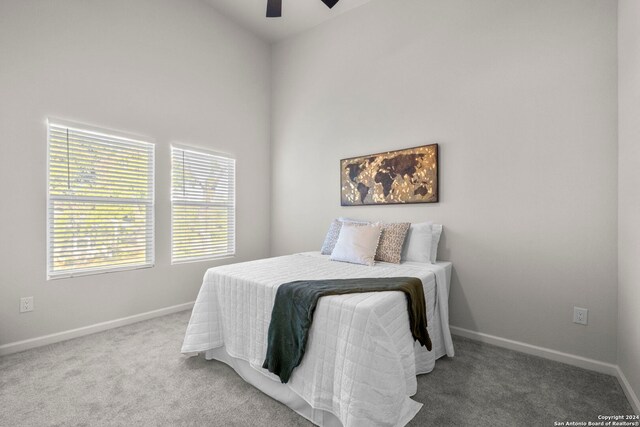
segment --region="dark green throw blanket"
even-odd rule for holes
[[[423,286],[420,279],[409,277],[391,277],[387,278],[366,278],[298,281],[282,284],[277,291],[268,332],[268,346],[266,358],[262,366],[280,377],[282,383],[287,383],[294,368],[299,365],[304,354],[309,331],[318,299],[323,296],[386,291],[400,291],[406,294],[410,326],[413,337],[430,351],[432,346],[427,329],[427,314]]]

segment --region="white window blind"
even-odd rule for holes
[[[172,262],[176,263],[209,259],[233,255],[235,251],[235,159],[186,148],[172,147]]]
[[[142,267],[153,266],[154,200],[154,144],[114,135],[106,131],[85,128],[60,122],[48,121],[48,277],[55,278]]]

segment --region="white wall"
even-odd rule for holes
[[[319,249],[331,218],[342,215],[367,219],[407,221],[435,220],[446,225],[439,257],[455,262],[450,302],[451,325],[608,362],[616,361],[617,259],[617,151],[617,107],[616,0],[404,0],[400,1],[374,1],[274,47],[272,102],[272,255]],[[339,207],[339,159],[436,142],[441,144],[441,203],[429,205],[358,207]],[[589,326],[572,324],[573,305],[589,308]]]
[[[618,248],[619,260],[618,329],[618,363],[628,380],[636,395],[640,397],[640,232],[640,140],[640,3],[636,0],[620,0],[618,13],[619,25],[618,41],[619,67],[619,177]]]
[[[195,300],[205,269],[223,262],[203,262],[170,266],[169,146],[173,141],[230,153],[237,158],[237,257],[224,263],[265,257],[269,250],[269,134],[270,56],[269,47],[215,12],[211,6],[198,0],[58,0],[54,1],[4,0],[0,3],[0,180],[2,184],[0,218],[0,345]],[[51,281],[46,281],[46,121],[49,116],[152,137],[156,140],[156,268]],[[35,296],[35,312],[18,314],[19,297]]]

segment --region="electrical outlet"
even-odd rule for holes
[[[25,298],[20,298],[20,313],[29,312],[33,311],[34,309],[34,301],[33,297],[23,297]]]
[[[585,308],[575,307],[574,308],[573,322],[579,324],[587,325],[588,321],[588,309]]]

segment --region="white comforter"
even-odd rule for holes
[[[323,297],[318,302],[303,362],[295,369],[287,386],[313,407],[333,413],[345,427],[381,425],[390,426],[404,426],[423,406],[409,398],[417,391],[416,374],[431,371],[436,358],[444,355],[453,356],[454,352],[448,325],[448,293],[450,262],[431,265],[408,263],[399,265],[384,263],[371,267],[335,262],[318,253],[304,253],[212,268],[208,270],[194,307],[182,348],[182,353],[202,352],[224,346],[229,355],[247,361],[256,370],[278,382],[279,378],[261,368],[266,353],[268,329],[277,286],[295,280],[337,279],[355,277],[381,277],[404,276],[418,277],[423,281],[427,303],[429,330],[434,346],[431,354],[414,342],[410,330],[405,295],[399,292],[382,292]]]

